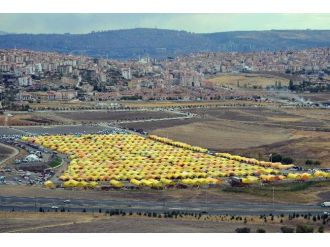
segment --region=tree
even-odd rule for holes
[[[288,88],[290,91],[294,91],[294,85],[292,80],[290,79],[289,83],[289,87]]]
[[[259,228],[259,230],[258,228],[256,232],[259,233],[266,233],[266,230],[265,230],[261,228]]]
[[[290,157],[283,157],[282,159],[282,163],[285,164],[291,164],[295,161]]]
[[[279,154],[276,153],[272,155],[271,160],[273,162],[281,162],[282,160],[282,156]]]
[[[320,226],[318,229],[319,234],[320,233],[324,233],[324,226]]]
[[[280,228],[282,233],[294,233],[294,228],[286,227],[288,226],[284,226]]]
[[[306,160],[305,165],[312,165],[313,163],[313,161],[311,160]]]
[[[312,226],[304,225],[297,225],[296,229],[296,233],[313,233],[314,230]]]
[[[240,233],[250,233],[250,228],[245,227],[243,228],[237,228],[236,227],[235,232]]]

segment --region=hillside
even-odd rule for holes
[[[22,48],[45,51],[53,51],[77,54],[82,54],[99,57],[106,57],[119,59],[136,58],[147,54],[154,57],[164,57],[200,51],[237,51],[242,52],[266,50],[275,50],[298,49],[317,47],[330,47],[330,31],[308,30],[295,30],[283,31],[279,30],[263,31],[253,31],[225,32],[205,34],[199,34],[182,31],[178,31],[161,29],[150,29],[141,28],[137,29],[117,30],[112,31],[94,32],[87,34],[6,34],[0,35],[0,48]]]

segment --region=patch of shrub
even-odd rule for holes
[[[273,162],[281,162],[283,158],[282,159],[282,155],[276,153],[272,155],[271,160]]]
[[[284,226],[280,228],[281,232],[284,233],[294,233],[294,228],[286,227],[288,226]]]
[[[250,233],[250,228],[245,227],[243,228],[237,228],[236,227],[235,232],[240,233]]]
[[[320,166],[321,164],[321,162],[317,160],[309,160],[309,159],[305,161],[305,165],[311,165]]]
[[[296,233],[313,233],[314,230],[312,226],[304,225],[297,225],[296,228]]]
[[[282,159],[282,163],[285,164],[291,164],[295,161],[290,157],[283,157]]]

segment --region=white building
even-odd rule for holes
[[[30,76],[23,76],[25,77],[20,77],[18,78],[18,82],[19,86],[25,87],[26,86],[31,86],[33,84],[32,79]]]
[[[123,78],[128,79],[126,80],[131,80],[132,78],[131,69],[129,68],[122,68],[121,71]]]

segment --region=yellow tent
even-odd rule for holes
[[[55,188],[56,187],[54,183],[51,181],[49,180],[45,182],[44,185],[45,187],[50,188]]]
[[[124,186],[125,185],[121,182],[116,180],[111,180],[110,183],[110,185],[115,186],[113,187],[120,188]]]

